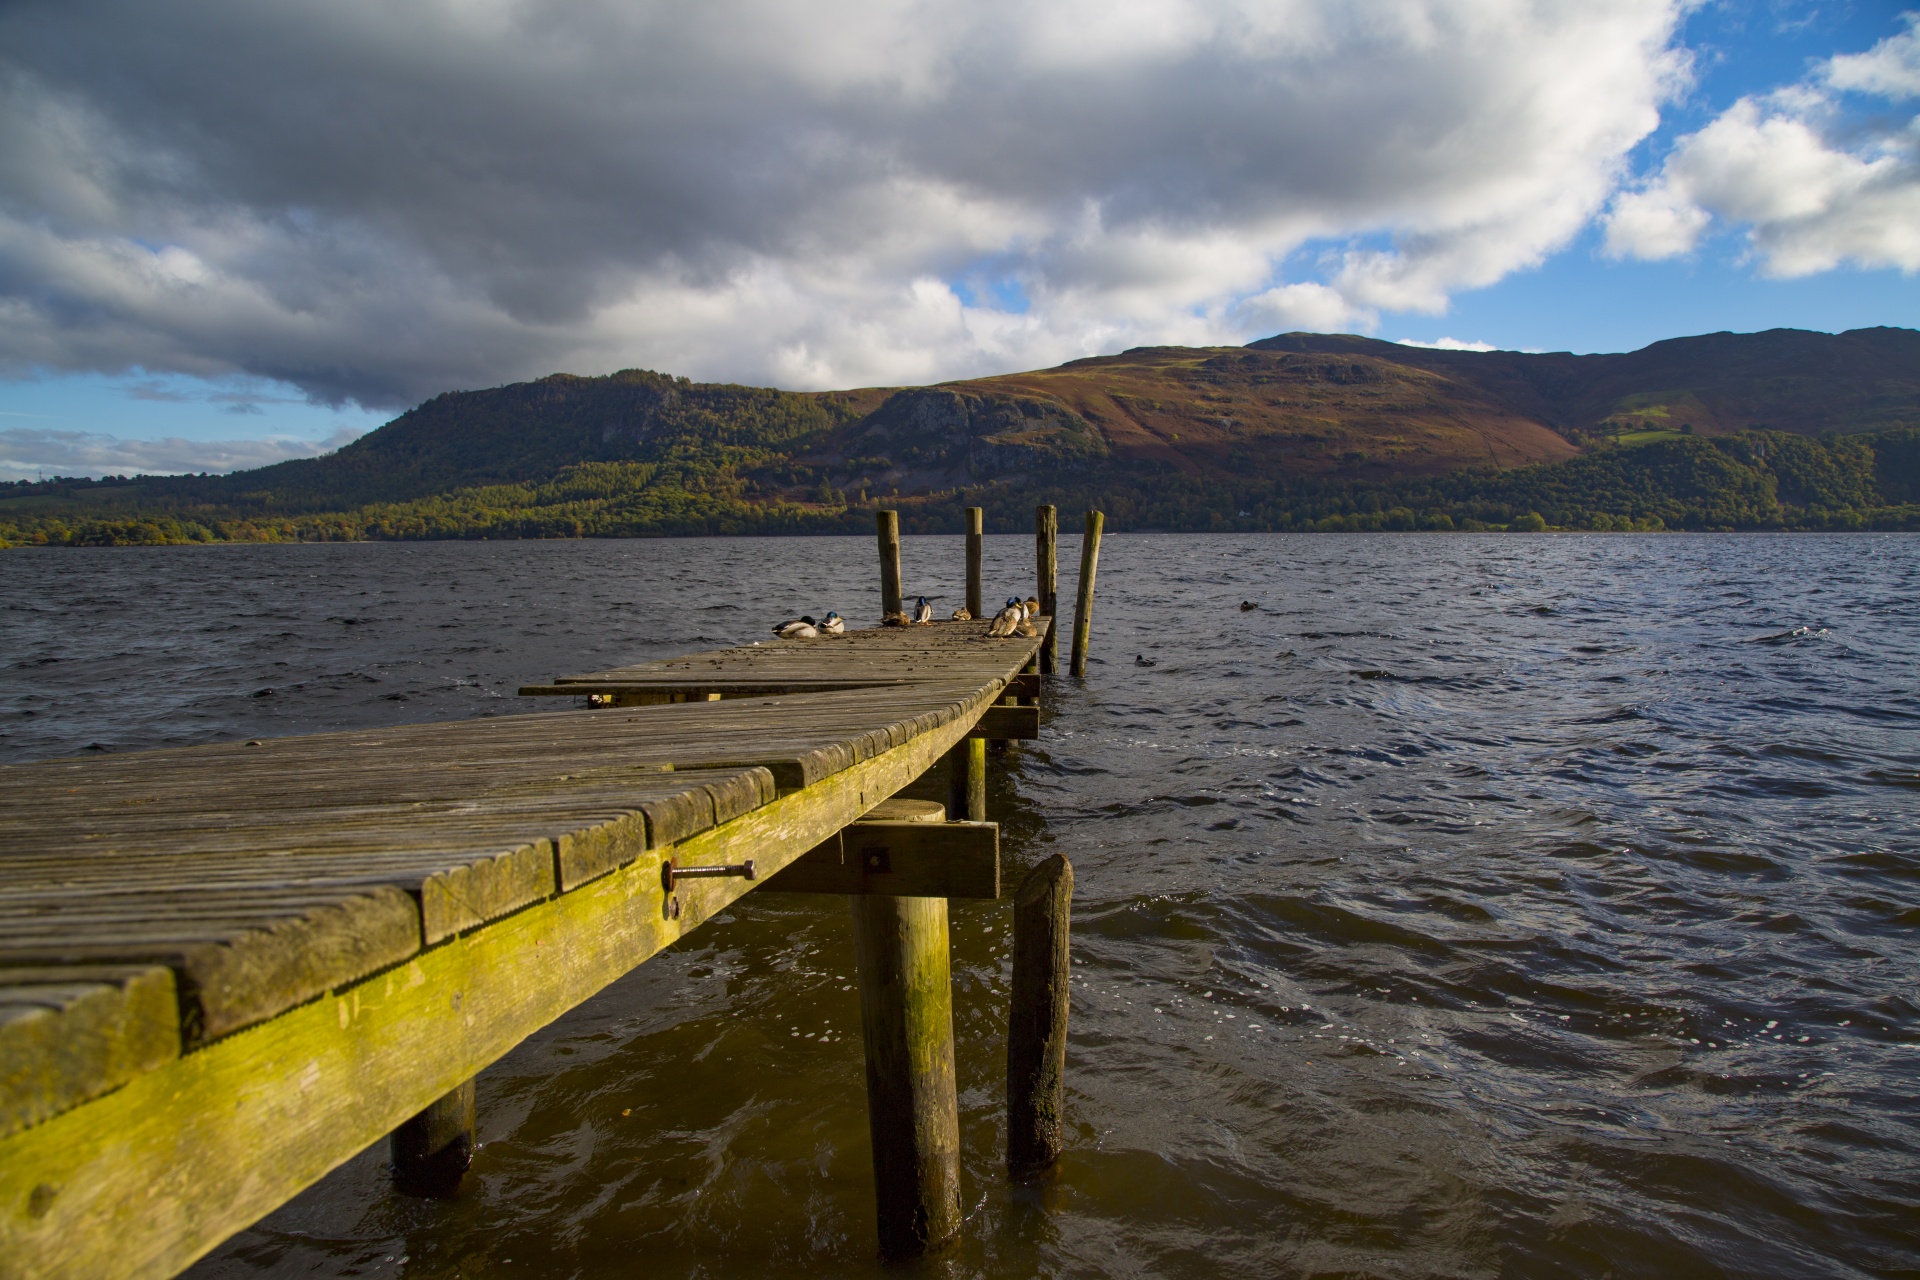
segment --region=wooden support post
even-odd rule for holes
[[[471,1078],[392,1131],[389,1140],[392,1183],[400,1193],[421,1198],[453,1199],[472,1159],[476,1121],[475,1082]]]
[[[947,755],[949,769],[947,810],[957,821],[986,822],[986,772],[985,768],[986,738],[967,738],[956,744]]]
[[[1104,518],[1100,511],[1090,511],[1086,514],[1070,664],[1072,676],[1084,678],[1090,629],[1095,578]]]
[[[1061,1153],[1064,1137],[1064,1079],[1070,988],[1069,928],[1073,873],[1070,863],[1057,853],[1032,869],[1015,895],[1012,986],[1007,1066],[1008,1166],[1015,1174],[1035,1171],[1051,1165]]]
[[[985,618],[982,585],[983,555],[983,508],[969,506],[966,510],[966,573],[965,606],[975,619]]]
[[[892,1258],[924,1254],[950,1241],[960,1230],[959,1145],[947,910],[945,898],[851,896],[866,1060],[870,1131],[881,1251]]]
[[[901,577],[899,517],[897,512],[892,510],[876,511],[881,575],[882,607],[884,616],[903,612]]]
[[[1057,509],[1052,505],[1041,505],[1036,508],[1036,547],[1037,593],[1041,614],[1051,619],[1057,615]],[[1043,674],[1052,674],[1057,664],[1057,627],[1050,624],[1040,652],[1038,670]]]

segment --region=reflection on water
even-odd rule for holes
[[[1016,864],[1063,851],[1077,865],[1071,1148],[1051,1183],[1012,1188],[998,1169],[1008,907],[956,902],[953,915],[968,1232],[958,1250],[921,1268],[938,1276],[1896,1275],[1920,1270],[1914,887],[1920,879],[1920,541],[1910,536],[1110,536],[1105,547],[1091,677],[1050,690],[1045,737],[1001,758],[989,802]],[[194,1277],[876,1274],[851,944],[842,903],[756,896],[516,1049],[480,1078],[482,1148],[462,1201],[427,1205],[389,1196],[375,1149],[200,1264]],[[523,710],[512,689],[527,679],[751,639],[793,612],[878,614],[868,540],[792,539],[14,552],[3,557],[0,760]],[[907,539],[908,591],[958,596],[959,539]],[[988,596],[1029,585],[1031,541],[990,538]]]

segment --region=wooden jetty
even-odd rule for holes
[[[580,709],[0,767],[0,1277],[169,1277],[388,1134],[400,1188],[430,1195],[456,1184],[471,1146],[474,1075],[533,1033],[753,890],[848,894],[854,907],[882,1246],[897,1254],[937,1246],[959,1227],[945,899],[1001,896],[997,828],[984,821],[984,741],[1038,736],[1039,666],[1052,621],[1040,617],[1037,637],[989,638],[985,620],[880,628],[737,648],[564,678],[523,693],[578,698]],[[1039,992],[1008,1074],[1026,1098],[1043,1081],[1016,1165],[1030,1167],[1057,1123],[1065,999],[1065,908],[1072,877],[1053,867],[1022,909],[1046,929],[1019,984]],[[951,770],[948,806],[891,799],[941,761]]]

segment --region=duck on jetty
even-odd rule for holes
[[[781,639],[808,639],[817,638],[820,633],[815,618],[803,614],[800,618],[781,623],[772,628],[773,633]]]
[[[973,614],[968,608],[962,606],[955,609],[951,615],[951,619],[955,621],[968,621],[973,619]]]
[[[842,634],[845,629],[845,619],[836,612],[830,610],[819,625],[819,629],[822,633],[836,635]]]
[[[918,625],[930,625],[933,620],[933,608],[927,597],[921,595],[918,599],[913,612],[913,622]]]
[[[993,618],[988,635],[995,637],[1004,637],[1013,635],[1017,626],[1025,620],[1024,608],[1021,601],[1016,597],[1009,597],[1005,607]]]

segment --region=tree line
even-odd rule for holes
[[[897,508],[910,532],[959,532],[968,506],[985,506],[991,527],[1025,528],[1038,502],[1102,509],[1113,530],[1219,531],[1920,530],[1920,428],[1905,427],[1879,432],[1814,438],[1771,430],[1600,447],[1572,460],[1505,470],[1473,469],[1432,476],[1256,477],[1226,482],[1114,462],[1080,472],[1044,474],[932,493],[851,495],[824,485],[800,501],[754,479],[758,451],[730,441],[716,452],[689,448],[684,436],[653,452],[653,459],[574,462],[542,480],[460,486],[431,496],[279,515],[195,495],[188,485],[143,502],[140,481],[123,481],[124,502],[112,484],[57,482],[0,485],[0,545],[125,546],[215,542],[618,537],[866,533],[875,507]]]

